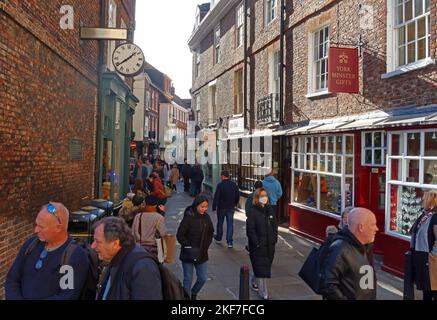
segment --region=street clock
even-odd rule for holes
[[[130,43],[124,43],[115,48],[112,57],[112,61],[115,68],[117,72],[125,76],[134,76],[138,74],[142,71],[145,61],[144,55],[140,47],[134,44]]]

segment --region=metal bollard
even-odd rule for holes
[[[249,267],[247,266],[242,266],[240,269],[240,277],[239,296],[239,300],[250,300],[249,289]]]

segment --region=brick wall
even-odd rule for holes
[[[322,1],[307,1],[294,1],[295,13],[289,21],[291,28],[286,34],[286,95],[285,108],[286,122],[325,118],[348,115],[377,110],[409,105],[423,105],[437,103],[437,67],[433,65],[423,69],[386,79],[381,79],[381,75],[387,72],[386,63],[387,33],[386,29],[387,19],[387,6],[386,1],[367,1],[366,5],[372,6],[374,14],[373,19],[374,28],[369,30],[360,29],[360,22],[359,5],[361,1],[355,0],[333,1]],[[360,34],[366,43],[363,47],[359,65],[360,69],[360,91],[359,95],[343,94],[333,94],[317,98],[308,98],[304,96],[308,93],[308,50],[309,36],[317,27],[327,21],[331,30],[330,40],[334,46],[353,45],[357,43]],[[437,0],[431,0],[431,56],[435,59],[436,55],[437,25],[436,21],[437,7]]]

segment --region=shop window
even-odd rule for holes
[[[105,138],[103,143],[102,168],[102,198],[107,200],[111,200],[111,187],[113,174],[112,169],[112,141]]]
[[[375,132],[362,132],[362,165],[367,166],[385,166],[386,144],[386,133],[381,131]]]
[[[317,209],[332,214],[339,215],[345,207],[353,205],[354,168],[353,141],[353,135],[332,135],[334,136],[299,137],[293,138],[292,155],[292,175],[293,183],[292,200],[294,203]]]
[[[424,192],[433,190],[437,191],[437,130],[428,130],[405,132],[398,132],[390,133],[388,137],[390,143],[390,147],[388,151],[388,162],[387,179],[389,194],[387,195],[386,208],[387,220],[391,222],[386,225],[387,232],[405,237],[409,237],[409,230],[420,214],[420,210],[422,206],[422,200]]]

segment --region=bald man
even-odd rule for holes
[[[375,272],[367,254],[367,250],[366,245],[373,243],[378,229],[376,223],[376,217],[370,210],[363,208],[353,208],[348,215],[348,226],[340,230],[336,235],[328,250],[328,254],[324,260],[322,266],[321,291],[324,298],[330,300],[372,300],[376,299],[376,281]]]
[[[88,272],[89,266],[88,256],[80,246],[75,245],[68,263],[68,267],[62,267],[64,252],[72,240],[67,233],[69,216],[67,208],[62,203],[51,202],[41,208],[36,218],[35,235],[28,239],[21,248],[7,275],[5,284],[6,300],[74,300],[78,299],[84,286]]]

